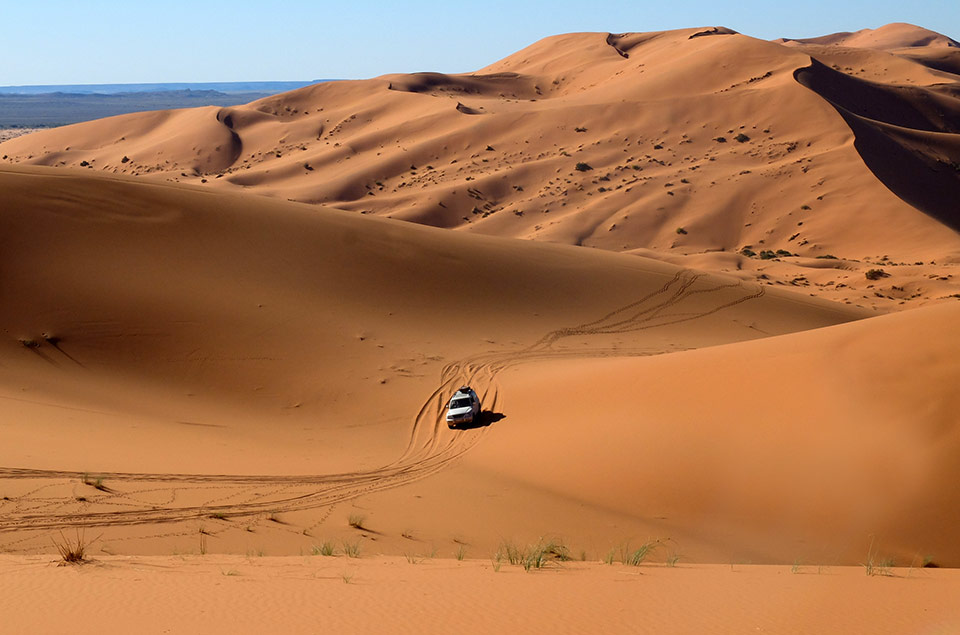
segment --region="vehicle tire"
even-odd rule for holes
[[[449,429],[453,430],[454,429],[456,428],[456,424],[452,422],[448,422],[447,424]]]

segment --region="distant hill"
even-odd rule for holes
[[[177,91],[215,91],[226,94],[247,93],[264,93],[275,94],[292,90],[312,84],[332,80],[316,79],[309,81],[269,81],[192,83],[188,82],[172,83],[93,84],[35,85],[9,86],[0,86],[0,94],[36,95],[53,93],[94,94],[145,93]]]
[[[309,85],[313,82],[217,82],[209,83],[62,85],[10,86],[0,87],[0,127],[54,127],[135,112],[210,106],[234,106]]]

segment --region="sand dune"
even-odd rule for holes
[[[470,232],[631,252],[714,267],[772,285],[799,286],[824,297],[885,310],[939,301],[959,290],[944,265],[960,260],[955,200],[958,186],[960,107],[949,39],[908,25],[892,25],[876,31],[782,44],[761,41],[719,27],[635,34],[581,33],[550,37],[470,75],[422,73],[316,85],[235,108],[214,108],[129,115],[33,134],[1,144],[7,162],[73,167],[251,192]],[[866,271],[892,263],[921,267],[898,269],[896,279],[880,286],[863,278]],[[842,269],[820,269],[814,282],[803,260],[829,256],[846,261]],[[781,254],[779,264],[734,254],[746,250]]]
[[[698,561],[793,562],[865,562],[871,547],[903,565],[928,557],[947,567],[960,564],[954,533],[960,501],[953,485],[960,476],[954,457],[960,449],[960,428],[955,414],[960,407],[955,388],[960,382],[960,341],[955,334],[960,307],[947,304],[788,336],[651,358],[533,364],[509,372],[501,379],[511,420],[464,461],[466,465],[489,470],[548,492],[640,520],[647,526],[640,536],[674,539],[682,551]],[[527,450],[542,440],[550,451],[537,455]],[[567,468],[559,472],[548,467],[556,462]]]
[[[389,632],[394,633],[487,633],[520,630],[526,633],[639,632],[665,633],[766,631],[786,634],[859,632],[867,628],[872,633],[951,632],[960,620],[956,599],[960,578],[956,570],[898,570],[895,577],[866,577],[861,569],[802,567],[792,576],[790,566],[622,567],[571,562],[532,574],[508,565],[495,572],[489,561],[446,562],[426,559],[414,564],[402,558],[282,558],[209,555],[205,557],[102,557],[95,565],[78,569],[59,569],[38,557],[0,557],[0,569],[14,574],[0,577],[0,588],[10,603],[19,607],[4,622],[12,631],[99,633],[106,627],[148,633],[190,632],[219,633],[278,631],[309,634],[319,629],[347,633]]]
[[[270,514],[303,511],[301,530],[322,522],[331,504],[429,476],[465,452],[496,426],[458,434],[436,427],[440,404],[459,383],[469,381],[483,390],[492,424],[501,415],[497,376],[507,365],[538,360],[649,355],[820,327],[865,316],[861,311],[720,276],[695,272],[635,256],[463,234],[268,199],[32,167],[0,173],[5,349],[0,400],[6,421],[1,464],[8,481],[2,528],[19,536],[3,548],[32,548],[48,542],[45,530],[78,524],[133,525],[133,535],[155,535],[155,523],[182,523],[175,535],[190,537],[203,522],[222,524],[224,549],[249,542],[246,522],[266,523],[265,544],[287,550],[311,545],[315,535],[270,532]],[[122,548],[151,551],[170,549],[169,541],[145,539]],[[39,500],[28,494],[40,483],[49,483]],[[267,494],[282,483],[283,494]],[[244,517],[238,524],[220,518]]]
[[[11,629],[58,631],[111,616],[116,623],[170,629],[368,630],[392,623],[412,631],[615,631],[645,624],[657,632],[776,630],[783,632],[948,630],[956,624],[954,573],[922,566],[957,567],[960,346],[958,177],[960,120],[956,41],[909,25],[811,39],[767,43],[717,26],[659,33],[571,34],[548,38],[470,75],[420,73],[320,84],[237,107],[141,113],[29,134],[0,143],[0,574],[4,595],[21,608]],[[480,421],[459,431],[443,425],[444,402],[464,382],[484,398]],[[56,568],[51,551],[68,538],[86,542],[93,566]],[[524,572],[515,555],[547,542],[546,569]],[[626,564],[648,546],[642,568]]]
[[[814,38],[802,39],[793,39],[785,38],[779,41],[787,43],[812,44],[883,50],[895,50],[918,47],[960,48],[960,43],[942,34],[907,23],[892,23],[876,29],[865,29],[855,32],[842,32]]]

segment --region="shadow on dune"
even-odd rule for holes
[[[960,196],[960,100],[945,87],[941,90],[916,86],[886,86],[850,76],[835,70],[814,59],[811,66],[797,69],[793,74],[797,81],[829,102],[847,122],[855,136],[855,147],[867,166],[882,183],[902,200],[956,231],[960,231],[960,211],[956,204]]]
[[[483,428],[487,427],[506,418],[506,414],[489,411],[481,411],[475,420],[468,424],[461,424],[458,429],[463,430],[467,430]]]

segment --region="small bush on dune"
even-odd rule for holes
[[[593,169],[590,165],[584,162],[578,162],[575,167],[576,170],[582,172],[588,171]]]
[[[313,555],[329,556],[333,556],[335,551],[333,543],[329,541],[325,541],[319,545],[314,545],[312,549]]]
[[[631,550],[628,545],[621,546],[621,560],[623,564],[634,566],[638,566],[651,554],[654,549],[660,545],[660,541],[649,541],[641,545],[636,549]]]
[[[86,550],[88,545],[85,541],[84,534],[78,533],[74,542],[64,536],[62,532],[60,534],[61,542],[53,541],[61,557],[60,565],[73,564],[82,564],[86,562]]]
[[[498,549],[493,560],[496,565],[505,560],[512,565],[521,565],[526,571],[542,568],[552,563],[571,560],[569,551],[561,541],[541,541],[536,544],[521,548],[509,542],[503,542]]]

